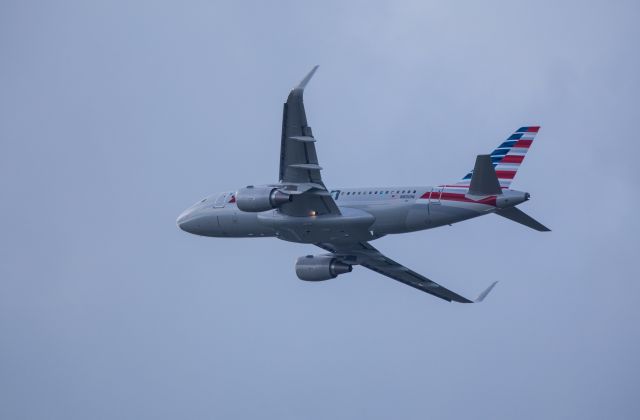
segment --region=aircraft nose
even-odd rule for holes
[[[194,233],[195,229],[194,217],[193,212],[189,210],[185,210],[184,212],[179,215],[176,221],[177,225],[180,229],[189,233]]]
[[[210,236],[215,233],[215,226],[214,221],[218,219],[210,217],[212,216],[207,210],[197,207],[195,208],[191,208],[182,213],[176,220],[177,226],[184,231],[195,235]]]
[[[187,210],[183,211],[178,217],[176,221],[176,223],[178,227],[182,228],[181,224],[182,225],[185,222],[188,217],[190,212]]]
[[[177,224],[180,229],[186,232],[193,234],[199,234],[199,226],[195,219],[194,218],[184,217],[178,219]]]

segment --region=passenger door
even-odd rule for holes
[[[440,205],[441,203],[441,198],[444,187],[440,187],[440,188],[436,187],[432,187],[431,194],[430,192],[429,204],[432,205],[430,204]]]

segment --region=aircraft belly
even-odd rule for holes
[[[370,205],[363,208],[375,216],[375,222],[371,229],[375,232],[381,234],[403,233],[408,231],[424,229],[427,227],[428,218],[427,207],[423,205],[409,204],[384,204]]]
[[[218,221],[220,228],[221,236],[230,237],[262,237],[273,236],[275,235],[275,231],[259,223],[257,219],[257,213],[243,212],[235,209],[231,211],[226,211],[218,215]]]
[[[430,227],[436,227],[455,223],[479,216],[493,210],[492,207],[480,204],[454,203],[445,203],[444,200],[442,204],[430,203],[429,206],[429,222]]]
[[[405,226],[408,231],[414,231],[426,229],[429,227],[431,222],[430,219],[428,206],[423,204],[417,204],[412,207],[409,211],[405,220]]]
[[[358,209],[348,208],[340,208],[342,214],[333,214],[314,216],[289,216],[281,213],[276,210],[264,212],[258,215],[258,222],[266,227],[275,230],[277,237],[284,240],[301,243],[338,242],[352,242],[375,239],[370,229],[375,219],[370,213]]]
[[[407,232],[407,230],[405,222],[411,209],[411,206],[392,204],[373,204],[363,208],[375,216],[376,220],[372,227],[373,231],[383,234]]]

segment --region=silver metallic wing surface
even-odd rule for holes
[[[385,256],[367,242],[357,242],[359,243],[340,244],[320,243],[316,245],[340,257],[346,262],[352,264],[358,264],[398,281],[442,299],[451,302],[470,303],[474,302],[449,290],[427,278],[415,272]],[[481,293],[479,297],[476,301],[482,301],[495,285],[495,281],[491,286]]]
[[[293,197],[293,201],[280,207],[279,211],[285,214],[295,216],[301,216],[331,214],[340,214],[339,209],[323,183],[320,172],[322,168],[319,165],[315,147],[315,140],[311,129],[308,125],[303,100],[304,89],[319,66],[315,66],[290,93],[284,105],[282,127],[279,180],[281,185],[288,185],[292,188],[303,188],[304,192]]]

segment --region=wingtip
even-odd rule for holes
[[[540,224],[539,225],[537,228],[533,228],[536,230],[540,232],[550,232],[551,230],[551,229],[544,225]]]
[[[498,282],[499,281],[495,281],[486,289],[482,292],[474,302],[478,303],[483,301],[486,297],[492,290],[496,285]]]
[[[319,65],[315,65],[310,71],[300,82],[295,88],[296,89],[303,90],[311,79],[319,67]]]

